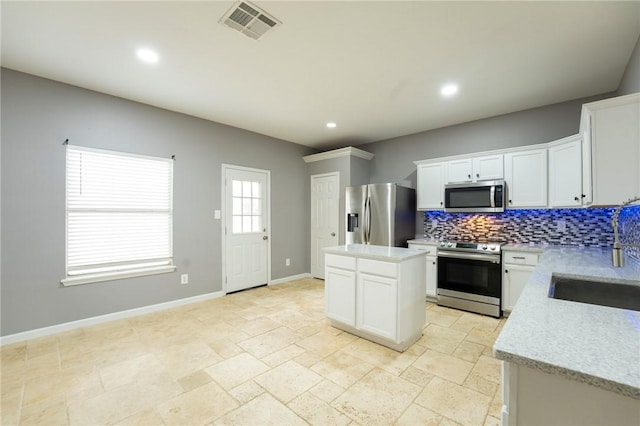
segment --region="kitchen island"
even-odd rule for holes
[[[532,274],[494,346],[494,355],[503,361],[503,402],[502,425],[536,424],[555,425],[577,424],[584,425],[636,425],[640,424],[640,312],[636,311],[556,299],[548,297],[552,274],[640,285],[640,265],[631,261],[623,268],[612,268],[611,263],[611,251],[607,249],[550,247],[544,249],[538,265]]]
[[[425,319],[425,274],[426,252],[421,250],[392,247],[356,244],[324,248],[325,256],[325,313],[335,327],[401,352],[407,349],[421,337]]]

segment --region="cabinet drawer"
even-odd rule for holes
[[[325,261],[325,266],[334,267],[338,268],[351,270],[355,271],[356,267],[356,257],[334,255],[332,254],[326,254]]]
[[[516,264],[529,265],[533,266],[537,265],[539,253],[523,252],[504,252],[503,257],[503,263]]]
[[[397,277],[397,263],[379,261],[375,260],[365,259],[358,259],[358,272],[362,272],[366,273],[395,278]]]
[[[410,243],[407,248],[413,249],[422,250],[427,252],[427,255],[431,255],[435,256],[436,255],[437,247],[429,245],[420,244],[416,244]]]

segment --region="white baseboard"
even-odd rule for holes
[[[79,320],[27,331],[0,337],[0,346],[54,334],[62,332],[90,326],[119,319],[123,319],[176,307],[193,303],[199,302],[224,296],[224,292],[221,291],[195,296],[152,305],[142,307]]]
[[[270,281],[269,285],[276,285],[295,280],[303,279],[308,278],[312,278],[311,274],[309,273],[302,273],[304,274],[300,274],[282,278],[277,279],[273,280]]]

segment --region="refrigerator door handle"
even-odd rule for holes
[[[365,204],[365,210],[366,224],[364,232],[364,239],[365,244],[369,244],[370,243],[371,231],[371,201],[370,197],[367,197]]]

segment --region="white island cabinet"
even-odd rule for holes
[[[325,312],[333,326],[401,352],[405,350],[421,337],[425,319],[425,251],[402,248],[355,244],[325,248]]]

